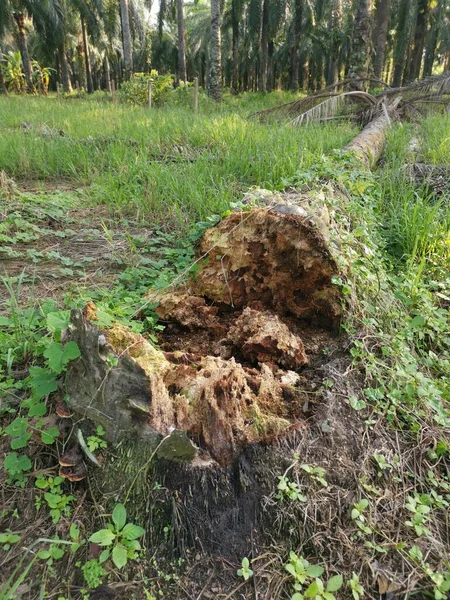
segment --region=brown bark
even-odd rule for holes
[[[6,84],[4,78],[1,62],[0,63],[0,94],[7,94],[7,89]],[[0,53],[0,59],[1,57],[1,51]]]
[[[341,45],[340,35],[341,35],[340,31],[342,26],[342,0],[334,0],[332,7],[329,26],[331,31],[332,39],[331,49],[327,75],[327,85],[330,85],[338,81],[339,75],[339,56]]]
[[[18,34],[18,44],[22,59],[24,74],[28,92],[32,94],[35,90],[33,82],[33,75],[31,62],[28,50],[27,39],[25,25],[25,17],[23,12],[14,12],[13,16],[17,26]]]
[[[383,69],[384,64],[388,29],[390,17],[391,4],[392,0],[375,0],[374,28],[373,33],[373,44],[375,52],[373,64],[373,69],[374,77],[378,79],[382,79]]]
[[[111,74],[108,56],[105,53],[104,62],[104,67],[105,77],[106,89],[108,93],[111,93]]]

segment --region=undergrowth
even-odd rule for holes
[[[124,198],[133,186],[134,207],[146,211],[137,200],[150,177],[162,176],[158,201],[189,213],[197,180],[220,179],[224,189],[231,184],[224,173],[233,174],[240,182],[318,188],[334,214],[339,233],[341,277],[335,280],[347,301],[343,328],[350,341],[351,368],[362,374],[363,384],[355,395],[344,399],[364,426],[368,440],[378,426],[383,430],[376,451],[371,445],[365,472],[357,473],[351,498],[336,497],[322,464],[307,464],[294,455],[292,466],[274,482],[274,502],[296,518],[299,530],[307,507],[326,494],[329,502],[342,504],[343,520],[338,532],[340,545],[319,554],[310,535],[296,548],[293,539],[283,538],[280,560],[287,574],[282,597],[332,600],[336,597],[375,597],[373,572],[379,593],[387,597],[399,590],[408,597],[446,598],[450,589],[450,565],[448,524],[450,443],[450,321],[450,253],[448,197],[439,198],[412,186],[399,171],[395,148],[403,148],[410,131],[404,128],[391,132],[385,167],[374,175],[362,169],[348,156],[337,151],[321,158],[319,154],[338,144],[336,130],[321,128],[323,135],[334,132],[327,141],[314,144],[317,129],[300,130],[310,156],[298,167],[299,155],[295,153],[288,168],[273,160],[276,141],[280,156],[299,144],[300,134],[270,131],[271,141],[258,169],[247,174],[268,140],[266,130],[238,132],[242,122],[231,117],[215,139],[218,120],[204,131],[181,132],[186,121],[175,121],[165,143],[172,144],[187,134],[190,144],[216,144],[219,148],[214,174],[209,155],[195,177],[188,166],[139,174],[147,155],[141,148],[133,164],[123,149],[96,151],[98,157],[87,165],[90,148],[83,159],[90,178],[105,157],[124,171],[118,177],[96,173],[96,183],[109,193],[123,184]],[[127,520],[126,509],[119,503],[110,513],[102,506],[95,506],[95,521],[77,516],[76,506],[84,500],[79,490],[54,475],[54,460],[62,452],[59,427],[51,409],[64,398],[64,369],[78,355],[76,345],[62,345],[61,333],[68,322],[70,308],[94,299],[101,326],[116,320],[151,337],[158,325],[150,303],[141,300],[150,288],[164,288],[191,271],[194,240],[219,217],[199,224],[187,237],[158,229],[146,248],[150,255],[119,274],[114,288],[69,297],[64,310],[47,300],[24,309],[20,307],[21,281],[2,280],[9,293],[8,316],[0,316],[0,385],[3,446],[6,450],[3,468],[9,492],[28,494],[33,514],[42,516],[46,534],[37,536],[33,526],[22,533],[17,509],[7,504],[0,515],[7,525],[0,535],[3,553],[2,568],[10,575],[0,595],[1,600],[11,600],[37,563],[43,575],[38,594],[45,596],[63,572],[63,586],[71,584],[68,573],[75,570],[82,594],[115,576],[113,568],[104,568],[112,561],[116,569],[134,568],[141,577],[148,599],[161,588],[150,581],[140,558],[146,555],[138,540],[143,530]],[[57,174],[58,151],[63,153],[60,164],[78,173],[78,154],[71,164],[62,141],[48,143],[37,137],[30,155],[23,159],[27,175]],[[227,205],[239,188],[215,203],[208,199],[216,187],[196,189],[196,217]],[[246,581],[254,577],[258,561],[244,557],[236,575]],[[3,159],[13,172],[20,168],[21,134],[14,132],[17,155]],[[89,448],[101,458],[110,450],[102,446],[101,432],[93,430]],[[154,562],[155,579],[166,580],[167,586],[176,585],[177,576],[163,572]],[[424,123],[424,139],[437,135],[435,122]],[[221,174],[220,147],[236,143],[223,154],[226,166]],[[53,143],[53,153],[44,173],[44,156]],[[166,121],[154,127],[160,144]],[[270,182],[266,167],[271,160],[274,164]],[[101,547],[92,556],[88,541]],[[18,125],[16,117],[9,116],[9,126]],[[330,181],[340,181],[338,195]],[[149,116],[136,112],[147,125]],[[33,228],[25,228],[28,235],[35,235]]]

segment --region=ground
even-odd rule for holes
[[[367,598],[406,596],[444,598],[449,574],[447,509],[450,498],[448,398],[449,211],[446,190],[433,191],[404,180],[401,167],[418,157],[408,146],[412,136],[419,140],[420,162],[448,165],[449,116],[436,115],[416,125],[400,124],[390,132],[383,167],[372,176],[335,152],[350,140],[358,128],[346,123],[296,129],[269,122],[263,126],[244,117],[257,107],[256,96],[228,100],[220,110],[207,105],[195,120],[188,109],[167,107],[156,112],[89,101],[22,98],[0,99],[2,115],[0,146],[1,241],[0,342],[1,448],[4,455],[0,535],[14,537],[0,539],[0,578],[15,589],[1,598],[154,598],[290,598],[305,559],[324,570],[323,581],[342,574],[345,582],[336,597],[348,598],[360,580]],[[321,317],[337,330],[313,335],[289,316],[286,322],[302,339],[311,363],[299,366],[302,427],[293,428],[285,438],[247,446],[231,470],[191,471],[135,452],[133,446],[108,444],[94,423],[83,423],[84,437],[103,468],[96,467],[85,457],[90,475],[84,481],[56,483],[58,460],[72,444],[79,421],[60,417],[64,396],[63,377],[69,358],[60,344],[61,330],[68,322],[68,310],[93,301],[106,331],[113,321],[169,351],[208,353],[220,339],[166,321],[162,330],[147,293],[181,281],[194,260],[194,241],[252,187],[280,190],[286,187],[318,191],[337,221],[337,271],[329,274],[344,300],[341,322],[330,304]],[[145,527],[143,556],[120,569],[110,560],[99,566],[100,546],[93,541],[74,547],[111,522],[115,504],[125,502],[128,520]],[[233,314],[222,309],[217,320],[224,329],[235,324]],[[210,547],[194,536],[211,525]],[[251,362],[261,358],[261,348],[253,343],[248,354]],[[58,538],[76,549],[59,554]],[[242,578],[246,556],[253,576]],[[335,198],[330,192],[330,180],[342,191]],[[36,542],[41,554],[25,553]],[[277,95],[257,101],[275,104]],[[124,544],[118,530],[114,545]],[[224,249],[211,262],[223,261]]]

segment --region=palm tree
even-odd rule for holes
[[[222,98],[222,77],[221,54],[221,13],[220,0],[211,0],[211,39],[210,62],[210,70],[209,93],[212,98],[218,102],[220,102]]]
[[[349,63],[349,76],[353,81],[351,88],[358,90],[366,90],[370,56],[371,26],[371,16],[372,4],[371,0],[359,0],[356,13],[352,39],[352,49]]]
[[[132,41],[128,0],[120,0],[120,12],[122,28],[123,51],[124,55],[125,74],[125,78],[129,79],[133,71]]]
[[[391,9],[391,0],[376,0],[375,5],[373,37],[373,44],[375,51],[373,63],[373,73],[375,78],[382,79],[388,31]]]
[[[184,10],[184,4],[183,0],[177,0],[177,11],[178,33],[178,75],[179,81],[186,83],[187,78],[186,67],[186,42],[185,37],[186,33],[185,29]]]

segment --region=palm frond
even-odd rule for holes
[[[372,107],[377,106],[377,101],[375,97],[365,92],[357,91],[352,91],[332,96],[309,109],[297,115],[289,124],[295,126],[305,123],[326,121],[335,118],[344,108],[350,104],[358,110],[361,108],[361,104],[366,104]]]

